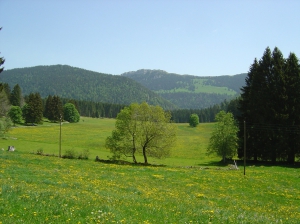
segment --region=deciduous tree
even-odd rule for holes
[[[70,103],[66,103],[68,104],[65,104],[63,108],[64,114],[64,120],[65,120],[69,122],[74,123],[79,122],[80,118],[80,114],[79,113],[75,107],[74,104]]]
[[[8,115],[15,126],[18,122],[18,124],[21,123],[22,123],[22,111],[20,107],[18,106],[12,106],[9,111],[8,114]]]
[[[237,138],[238,127],[237,127],[234,119],[232,113],[228,112],[227,114],[225,111],[222,111],[217,114],[215,119],[216,121],[215,127],[210,138],[208,147],[207,152],[208,155],[215,154],[222,157],[223,162],[226,162],[226,158],[228,157],[232,157],[236,155],[238,146],[238,136]]]
[[[112,136],[107,138],[106,145],[116,155],[131,153],[134,162],[136,162],[135,157],[135,152],[140,152],[143,156],[145,165],[148,163],[148,156],[152,157],[161,158],[169,156],[171,147],[174,146],[176,135],[176,126],[171,121],[171,117],[170,113],[166,112],[159,106],[151,106],[146,103],[140,104],[133,104],[125,108],[118,114],[116,124],[116,130],[113,131]]]
[[[199,116],[196,114],[191,114],[190,117],[189,121],[189,125],[192,127],[197,127],[199,123]]]

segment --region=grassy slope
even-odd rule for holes
[[[49,127],[45,125],[41,127],[16,128],[8,135],[19,139],[0,140],[0,148],[15,144],[17,152],[0,151],[0,223],[297,223],[300,219],[300,173],[299,169],[279,167],[247,167],[247,174],[244,178],[242,170],[229,170],[225,167],[212,167],[203,170],[203,165],[219,160],[215,158],[206,158],[204,154],[212,124],[202,124],[196,129],[189,128],[186,124],[180,124],[178,143],[171,158],[158,162],[175,166],[159,167],[143,167],[97,163],[90,160],[71,160],[28,154],[42,147],[46,152],[58,154],[58,147],[59,125]],[[84,122],[63,125],[63,149],[72,148],[79,150],[89,147],[93,157],[98,154],[104,157],[109,154],[103,147],[105,137],[109,135],[114,125],[114,120],[106,119],[92,119],[84,118]],[[180,165],[189,165],[200,164],[200,166],[189,168]]]
[[[193,82],[195,86],[195,88],[193,91],[188,88],[179,88],[168,90],[164,90],[154,91],[157,93],[176,93],[180,92],[195,93],[200,93],[219,94],[225,94],[231,96],[233,96],[237,94],[237,92],[233,90],[226,87],[221,87],[204,84],[205,81],[207,81],[207,79],[194,79]]]

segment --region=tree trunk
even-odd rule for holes
[[[293,149],[290,149],[289,153],[288,151],[288,155],[287,162],[290,164],[294,164],[295,160],[295,154]]]
[[[136,163],[137,163],[135,155],[135,150],[134,150],[132,155],[133,159],[133,162]]]
[[[136,148],[135,143],[135,139],[133,134],[133,147],[132,152],[133,162],[136,163],[137,163],[135,156]]]
[[[148,164],[146,153],[146,147],[143,147],[143,151],[144,161],[145,164]]]
[[[225,165],[226,159],[226,155],[223,155],[223,162]]]

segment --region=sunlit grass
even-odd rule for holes
[[[36,127],[22,127],[14,128],[9,134],[7,140],[0,139],[0,148],[6,149],[10,145],[17,147],[15,152],[0,151],[0,223],[298,223],[300,219],[300,173],[299,168],[248,166],[244,177],[243,169],[231,170],[226,166],[215,167],[211,164],[221,159],[206,157],[205,153],[213,124],[201,124],[196,128],[192,128],[185,124],[178,124],[178,135],[177,144],[172,151],[171,157],[165,160],[151,159],[150,163],[168,165],[163,167],[106,164],[94,161],[95,156],[106,159],[110,154],[104,146],[105,138],[113,131],[115,119],[101,119],[83,118],[78,124],[63,123],[62,128],[62,146],[63,152],[68,149],[79,151],[89,149],[91,153],[90,160],[77,160],[61,159],[57,157],[35,155],[31,153],[41,149],[46,153],[58,155],[59,143],[59,124],[46,124]],[[139,155],[138,161],[143,161]]]
[[[105,164],[89,161],[60,159],[56,157],[48,157],[19,152],[12,152],[0,151],[0,183],[1,187],[0,200],[0,219],[2,223],[210,223],[298,223],[300,216],[300,207],[299,170],[291,168],[269,167],[248,167],[246,178],[240,170],[217,169],[213,168],[208,169],[169,167],[148,167]]]
[[[62,141],[61,146],[63,152],[67,150],[72,149],[79,152],[89,148],[90,154],[90,158],[94,160],[96,156],[105,159],[112,154],[105,148],[105,140],[111,133],[114,128],[115,123],[115,119],[97,119],[82,117],[79,123],[62,123]],[[205,162],[205,161],[218,160],[218,158],[208,158],[205,154],[209,138],[213,125],[209,123],[202,123],[196,128],[192,128],[187,124],[177,124],[178,130],[177,145],[171,150],[171,157],[165,160],[160,160],[153,158],[149,158],[150,163],[162,164],[172,165],[170,164],[183,165],[193,165]],[[43,125],[31,127],[21,126],[12,129],[8,135],[8,140],[0,142],[0,147],[6,148],[9,145],[13,145],[19,150],[25,152],[35,152],[40,148],[45,153],[58,155],[59,151],[59,141],[60,127],[58,123],[49,123],[45,122]],[[143,157],[138,155],[137,158],[139,162],[143,161]]]

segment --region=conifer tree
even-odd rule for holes
[[[286,61],[285,66],[285,83],[287,87],[286,90],[288,98],[287,97],[286,104],[287,110],[289,111],[289,115],[287,124],[289,125],[289,132],[287,132],[288,142],[287,146],[284,151],[287,156],[287,162],[292,164],[295,160],[295,156],[300,156],[300,131],[299,129],[300,121],[300,72],[299,61],[297,57],[294,53],[290,53],[290,54]]]
[[[13,106],[17,106],[22,107],[23,101],[22,92],[20,86],[17,84],[16,84],[13,89],[10,95],[10,101]]]
[[[24,121],[25,119],[25,123],[42,123],[43,113],[43,105],[41,97],[39,93],[31,93],[28,98],[28,100],[27,102],[24,106],[22,110]]]
[[[239,136],[241,140],[241,144],[239,150],[239,157],[243,156],[244,133],[243,120],[247,122],[246,140],[247,146],[247,158],[257,160],[269,160],[275,163],[279,159],[293,163],[296,155],[299,151],[300,144],[298,127],[300,124],[300,120],[299,116],[300,112],[300,81],[299,62],[297,58],[294,54],[290,54],[289,58],[285,59],[277,46],[272,53],[268,47],[259,62],[256,59],[250,68],[246,81],[246,85],[242,89],[241,98],[239,102],[241,114],[239,118],[240,126]]]

